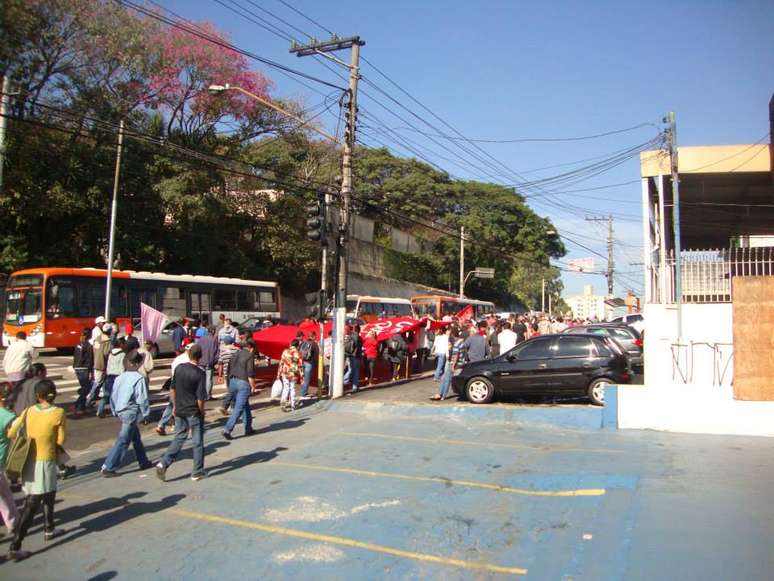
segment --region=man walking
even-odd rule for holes
[[[120,467],[126,451],[131,443],[141,471],[147,469],[153,465],[148,459],[142,440],[138,424],[149,415],[150,411],[147,380],[138,370],[143,361],[141,354],[135,351],[128,355],[124,363],[126,370],[118,376],[114,383],[110,401],[112,413],[121,420],[121,427],[117,438],[101,469],[102,476],[107,478],[117,476],[116,470]]]
[[[204,407],[207,396],[205,371],[199,367],[203,349],[197,344],[193,344],[188,351],[189,362],[179,365],[174,371],[170,394],[170,398],[174,406],[175,426],[175,436],[161,460],[156,467],[156,474],[160,480],[165,481],[166,470],[175,461],[188,437],[189,431],[192,439],[193,463],[193,470],[191,474],[191,480],[198,481],[207,476],[204,470]]]
[[[219,343],[215,333],[215,329],[212,325],[204,335],[200,336],[195,342],[201,347],[202,353],[201,359],[199,365],[205,372],[205,378],[208,400],[213,400],[212,393],[214,381],[213,373],[219,358]]]
[[[180,321],[175,327],[172,332],[172,337],[173,348],[177,356],[183,355],[183,340],[187,334],[187,330],[184,326],[183,321]]]
[[[229,366],[229,388],[235,395],[234,409],[222,433],[225,439],[229,440],[233,439],[231,433],[240,417],[243,417],[244,428],[246,436],[253,434],[249,396],[255,392],[255,344],[252,339],[248,339],[242,348],[232,356]]]
[[[360,369],[363,347],[360,335],[360,328],[358,324],[351,328],[348,324],[345,328],[344,347],[345,355],[347,359],[348,368],[345,374],[344,383],[351,383],[352,393],[356,393],[359,389]]]
[[[478,326],[477,332],[473,332],[464,340],[463,347],[463,351],[467,362],[474,362],[486,359],[490,356],[490,349],[485,333],[486,322],[480,322]]]
[[[100,391],[106,380],[106,370],[107,360],[110,349],[110,332],[111,326],[107,324],[105,318],[101,316],[95,319],[95,324],[91,334],[91,342],[93,349],[94,366],[93,381],[90,392],[87,397],[86,404],[87,407],[93,404],[96,399],[100,395]]]
[[[518,335],[511,328],[511,322],[504,322],[502,330],[498,335],[498,341],[500,349],[500,354],[504,354],[506,353],[515,347],[518,341]]]
[[[30,369],[34,355],[34,349],[26,339],[26,332],[20,331],[15,334],[15,340],[10,344],[6,350],[3,361],[3,368],[10,383],[15,386],[22,382]]]
[[[75,415],[80,415],[85,412],[86,404],[86,398],[91,388],[91,382],[93,378],[93,369],[94,361],[93,348],[89,340],[91,332],[85,328],[81,336],[81,342],[74,348],[73,357],[73,368],[78,381],[80,385],[78,392],[78,398],[74,406]]]
[[[315,364],[319,357],[319,347],[317,344],[317,336],[315,332],[311,331],[306,340],[301,343],[300,348],[300,352],[303,362],[303,382],[301,388],[301,400],[308,399],[308,391],[314,371]]]

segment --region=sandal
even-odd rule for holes
[[[433,401],[439,401],[442,399],[440,395],[436,395],[429,398],[429,399]]]

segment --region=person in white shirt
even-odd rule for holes
[[[503,329],[498,335],[498,341],[500,348],[500,354],[503,355],[515,347],[518,341],[518,335],[511,328],[511,324],[507,322],[503,324]]]
[[[7,376],[9,382],[14,386],[24,380],[28,371],[30,370],[35,353],[34,349],[26,339],[26,334],[23,330],[16,333],[15,340],[7,347],[3,360],[3,369]]]
[[[437,330],[432,348],[432,352],[436,358],[436,367],[434,375],[434,381],[438,381],[443,374],[445,367],[446,359],[448,354],[449,346],[448,327],[443,327]]]

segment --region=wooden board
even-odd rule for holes
[[[774,276],[733,277],[733,295],[734,377],[733,386],[735,399],[754,401],[774,401]]]

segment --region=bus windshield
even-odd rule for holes
[[[31,288],[29,289],[9,289],[7,294],[5,320],[9,324],[21,325],[40,322],[42,315],[42,293],[40,288]]]

